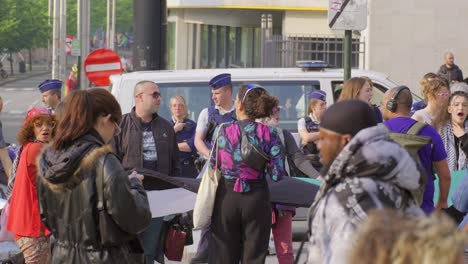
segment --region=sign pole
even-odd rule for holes
[[[344,45],[343,44],[344,49],[343,54],[344,58],[344,81],[349,80],[351,77],[351,68],[352,48],[352,31],[350,30],[345,30]]]
[[[351,78],[352,52],[352,31],[355,30],[359,31],[364,30],[367,26],[367,17],[368,13],[367,8],[367,4],[368,0],[329,0],[328,18],[329,26],[332,30],[344,30],[343,49],[343,57],[344,81],[345,81]]]

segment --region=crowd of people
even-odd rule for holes
[[[188,105],[183,96],[163,98],[156,82],[142,80],[135,85],[133,96],[134,106],[130,113],[122,114],[119,104],[109,91],[99,88],[72,90],[61,100],[61,81],[49,79],[39,85],[45,107],[30,109],[17,136],[20,147],[13,164],[3,163],[8,172],[7,223],[0,230],[10,232],[28,263],[164,263],[164,217],[153,217],[148,200],[147,191],[165,189],[160,180],[144,174],[145,169],[165,176],[195,178],[201,177],[205,170],[216,171],[219,176],[210,225],[203,228],[192,263],[264,263],[267,255],[270,233],[272,233],[278,261],[282,264],[294,263],[291,227],[296,207],[270,203],[269,182],[276,182],[292,175],[320,179],[321,185],[309,212],[308,228],[307,263],[441,263],[460,263],[466,239],[465,231],[456,229],[468,212],[468,178],[464,178],[453,196],[449,198],[450,172],[468,169],[468,85],[464,84],[461,70],[454,63],[453,54],[447,53],[446,62],[438,73],[428,73],[421,79],[421,91],[425,102],[413,104],[412,91],[404,85],[387,90],[379,107],[371,104],[374,83],[368,77],[354,77],[344,82],[338,101],[327,107],[327,94],[320,90],[310,91],[307,116],[298,120],[299,146],[290,131],[279,128],[281,107],[277,98],[269,94],[268,88],[255,83],[245,83],[234,95],[230,73],[224,73],[213,77],[208,83],[213,104],[202,110],[196,122],[187,117]],[[158,114],[162,99],[168,100],[172,117],[168,121]],[[439,185],[438,200],[434,203],[436,177]]]

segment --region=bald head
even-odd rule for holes
[[[139,82],[135,85],[134,92],[134,96],[138,96],[137,95],[145,92],[148,88],[149,87],[157,86],[154,82],[146,80],[144,80]]]
[[[384,118],[385,120],[398,116],[409,116],[411,110],[412,104],[412,95],[409,89],[401,89],[396,98],[394,98],[394,101],[397,105],[396,110],[393,114],[387,107],[388,102],[393,98],[397,91],[398,87],[388,89],[384,95],[382,102],[383,107],[382,107]],[[389,116],[394,115],[396,116]]]
[[[446,52],[444,56],[445,62],[446,65],[450,66],[454,65],[454,56],[452,52],[448,51],[449,52]]]

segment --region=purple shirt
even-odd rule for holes
[[[420,161],[428,176],[428,180],[424,194],[421,208],[428,214],[434,210],[434,183],[433,162],[441,161],[447,158],[447,155],[441,138],[437,131],[431,125],[426,125],[417,135],[430,137],[433,141],[422,147],[418,152]],[[384,122],[390,131],[400,133],[406,133],[411,127],[417,121],[408,117],[396,117]]]
[[[242,159],[240,151],[241,147],[240,140],[241,138],[240,127],[237,121],[229,123],[225,123],[217,128],[218,132],[213,133],[217,136],[218,151],[217,154],[218,167],[221,171],[221,174],[227,179],[237,179],[233,190],[236,192],[248,192],[250,189],[249,180],[258,180],[263,179],[266,173],[275,181],[280,180],[283,175],[287,175],[285,169],[284,162],[285,158],[280,139],[275,129],[259,123],[254,122],[250,122],[245,126],[244,130],[250,142],[270,156],[270,160],[266,165],[266,171],[259,172],[247,165]],[[211,156],[210,161],[210,167],[214,169],[216,160]]]

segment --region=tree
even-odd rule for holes
[[[125,32],[132,31],[133,25],[133,0],[116,0],[116,32]],[[91,19],[90,30],[91,34],[99,30],[106,31],[107,15],[107,0],[93,0],[91,3]],[[67,0],[67,30],[69,35],[76,35],[77,19],[77,0]]]
[[[19,22],[15,16],[15,11],[14,7],[15,5],[13,0],[2,0],[2,8],[0,8],[0,53],[5,49],[7,49],[12,46],[13,39],[12,35],[15,35],[15,30]]]

